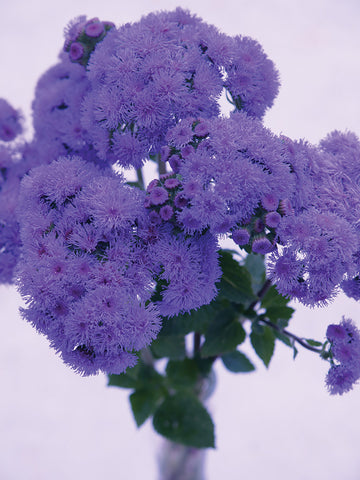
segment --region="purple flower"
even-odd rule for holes
[[[0,140],[7,142],[14,140],[16,136],[22,132],[22,127],[21,122],[22,118],[20,112],[16,110],[4,99],[0,98]]]
[[[169,197],[169,195],[167,191],[162,187],[155,187],[151,190],[150,195],[150,200],[153,205],[161,205],[165,203]]]
[[[231,237],[236,244],[241,245],[239,246],[245,245],[249,242],[250,238],[250,235],[247,229],[243,228],[239,228],[241,229],[237,229],[232,232],[232,237]]]
[[[84,53],[84,48],[81,43],[77,42],[73,42],[71,45],[69,53],[70,58],[72,61],[76,61],[81,59],[83,57]]]
[[[274,247],[272,243],[265,237],[261,237],[259,238],[255,238],[253,241],[252,246],[252,250],[254,253],[258,253],[264,255],[272,251]]]
[[[358,378],[353,371],[345,366],[341,365],[335,365],[330,368],[326,377],[325,381],[330,394],[337,394],[341,395],[344,393],[346,393],[352,389],[354,384]]]
[[[159,212],[159,213],[161,217],[164,221],[167,221],[171,219],[174,213],[173,209],[170,205],[166,205],[162,207],[161,208]]]
[[[48,338],[51,345],[73,369],[85,376],[99,372],[120,373],[137,361],[132,351],[141,349],[152,341],[160,330],[161,323],[157,307],[149,301],[153,291],[153,266],[151,258],[145,261],[148,246],[141,241],[141,225],[146,224],[147,219],[143,205],[145,193],[127,186],[123,178],[112,173],[102,174],[99,169],[84,162],[78,158],[62,158],[49,165],[34,168],[23,181],[18,210],[21,223],[22,259],[18,266],[18,286],[21,294],[32,300],[22,312],[23,316]]]

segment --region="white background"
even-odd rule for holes
[[[258,40],[280,71],[282,87],[274,106],[266,115],[265,123],[276,133],[317,142],[333,129],[352,130],[359,135],[360,85],[360,3],[356,0],[306,0],[178,1],[71,1],[13,0],[0,2],[0,94],[28,116],[36,80],[55,60],[63,43],[62,30],[69,20],[80,14],[112,21],[117,24],[138,20],[142,14],[159,9],[172,9],[179,5],[189,9],[227,34],[248,35]],[[150,480],[157,479],[156,456],[160,443],[149,422],[137,431],[130,412],[126,391],[106,387],[105,376],[81,378],[65,367],[49,348],[45,339],[40,337],[16,312],[21,301],[12,287],[0,287],[0,386],[0,480],[140,479],[145,476]],[[217,449],[209,452],[207,462],[207,480],[229,479],[266,480],[360,480],[360,386],[343,397],[329,397],[323,385],[328,365],[310,352],[301,350],[294,363],[290,349],[278,344],[268,372],[255,358],[248,346],[243,348],[256,363],[257,372],[246,375],[229,374],[219,364],[217,389],[210,406],[216,425]],[[340,297],[332,306],[324,310],[311,310],[298,306],[290,329],[301,336],[323,339],[328,323],[340,321],[343,314],[360,322],[360,307],[353,301]]]

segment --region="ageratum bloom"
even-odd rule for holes
[[[326,384],[331,394],[342,394],[347,392],[352,389],[354,384],[360,377],[360,333],[358,329],[354,324],[351,319],[347,319],[343,318],[339,325],[328,325],[326,336],[331,345],[330,351],[333,359],[331,367],[326,378]]]
[[[143,192],[125,185],[123,178],[110,173],[102,175],[99,169],[75,157],[60,159],[47,166],[41,166],[34,169],[23,179],[18,211],[21,225],[22,259],[18,266],[18,288],[27,302],[27,307],[21,311],[24,318],[49,339],[51,345],[73,369],[84,375],[94,374],[100,371],[111,373],[120,373],[137,362],[134,352],[148,345],[157,334],[161,325],[157,307],[149,301],[153,290],[152,272],[145,261],[144,247],[140,244],[137,235],[137,225],[144,221]]]
[[[287,152],[282,141],[263,126],[259,120],[250,117],[241,111],[226,118],[191,120],[182,127],[182,122],[167,134],[170,150],[169,163],[173,155],[180,160],[177,173],[181,176],[183,198],[187,199],[182,210],[177,215],[178,220],[187,233],[203,231],[208,228],[215,234],[220,234],[235,230],[240,226],[248,225],[252,217],[261,206],[263,198],[271,194],[275,196],[277,206],[280,200],[293,195],[294,178],[290,171]],[[266,222],[259,218],[251,227],[256,234],[262,231]],[[199,125],[203,125],[200,136],[195,132],[199,130]],[[184,145],[184,137],[188,143]]]
[[[159,153],[166,144],[166,133],[170,129],[192,117],[210,118],[220,116],[219,99],[224,87],[230,91],[237,108],[247,111],[250,115],[260,117],[271,104],[278,91],[278,75],[272,63],[266,56],[258,43],[246,37],[228,37],[190,13],[179,8],[172,12],[151,13],[136,23],[124,25],[117,29],[112,29],[97,46],[89,61],[88,72],[91,87],[82,106],[82,122],[100,157],[109,161],[117,162],[124,167],[134,166],[138,169],[149,156]],[[183,143],[187,143],[186,132],[181,125],[179,134],[184,133]],[[123,155],[124,149],[130,155]]]

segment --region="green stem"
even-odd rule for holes
[[[160,154],[156,154],[156,159],[158,166],[158,172],[159,176],[163,174],[167,173],[166,167],[166,163],[161,160],[161,156]]]
[[[254,309],[255,306],[260,302],[267,292],[272,285],[272,284],[271,280],[267,279],[257,294],[257,299],[253,301],[250,305],[248,309],[249,311]]]
[[[140,169],[136,169],[137,176],[137,180],[142,190],[145,190],[144,184],[144,180],[142,170],[142,168],[138,168]]]
[[[303,339],[288,331],[279,327],[275,324],[268,320],[263,318],[261,318],[258,323],[262,323],[283,334],[291,338],[297,342],[302,346],[307,349],[316,353],[320,354],[324,351],[323,350],[322,348],[318,348],[310,345]]]

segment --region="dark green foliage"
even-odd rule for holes
[[[275,342],[275,336],[273,331],[270,327],[266,326],[262,326],[261,329],[257,328],[253,328],[250,337],[251,343],[254,349],[257,354],[262,360],[266,367],[268,367],[271,359],[274,352]]]
[[[251,276],[248,270],[244,267],[239,265],[239,263],[232,257],[231,253],[223,249],[220,254],[220,263],[223,274],[218,286],[219,288],[219,296],[225,298],[231,302],[243,304],[246,309],[256,298],[253,292],[251,284]]]
[[[152,342],[150,349],[156,358],[162,358],[166,357],[172,359],[180,360],[185,358],[185,341],[183,335],[170,335],[168,336],[162,335]]]
[[[246,258],[244,264],[251,276],[251,283],[253,291],[255,294],[260,291],[265,281],[265,271],[264,256],[257,254],[249,254]]]
[[[245,340],[246,334],[238,318],[237,312],[232,308],[230,307],[218,313],[211,324],[205,336],[205,341],[203,346],[201,349],[201,356],[206,357],[220,355],[224,353],[232,351],[236,346],[240,344]]]
[[[289,299],[282,297],[273,286],[266,284],[264,259],[261,255],[249,254],[242,265],[232,257],[234,252],[223,249],[220,253],[220,260],[223,276],[217,285],[219,294],[211,303],[189,313],[163,319],[163,326],[157,338],[148,349],[141,352],[138,365],[128,370],[123,375],[109,375],[109,385],[132,389],[130,396],[130,402],[137,426],[141,426],[149,417],[153,416],[153,425],[157,432],[172,441],[196,448],[214,447],[214,427],[211,418],[199,399],[204,394],[203,390],[207,384],[211,385],[212,367],[217,358],[221,358],[224,365],[229,371],[236,373],[253,372],[255,368],[252,362],[236,348],[245,341],[247,335],[242,323],[251,323],[250,341],[256,353],[268,368],[277,338],[295,350],[294,339],[284,333],[294,310],[288,306]],[[169,359],[163,375],[156,370],[156,361],[162,358]],[[161,301],[161,291],[165,284],[158,281],[152,300]],[[194,336],[187,345],[191,345],[191,351],[185,351],[185,337],[190,334]],[[307,340],[309,345],[317,346],[318,342]]]
[[[140,427],[154,412],[158,404],[161,400],[164,392],[160,387],[156,387],[154,388],[147,388],[139,389],[130,395],[130,401],[133,414],[138,427]]]
[[[153,421],[154,429],[160,434],[172,441],[185,445],[198,448],[206,448],[215,447],[214,430],[214,426],[210,416],[205,408],[195,395],[189,393],[181,392],[170,396],[158,407],[154,414]]]
[[[245,355],[237,350],[222,355],[222,360],[225,367],[230,371],[234,373],[245,373],[250,372],[255,370],[255,367]]]

